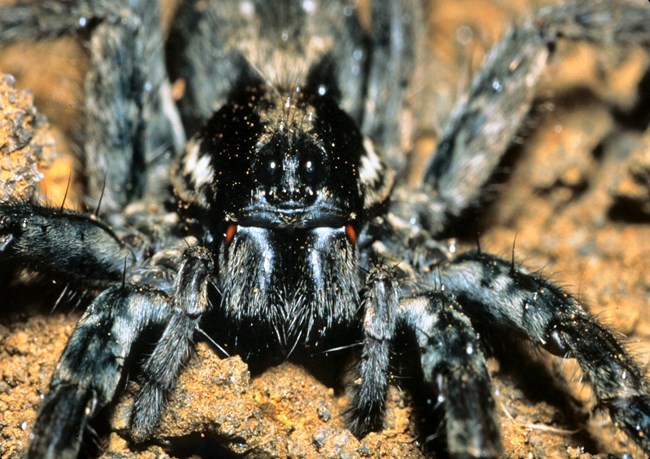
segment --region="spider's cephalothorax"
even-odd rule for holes
[[[201,231],[209,237],[209,245],[217,260],[217,288],[222,294],[220,305],[226,317],[238,325],[232,341],[246,343],[246,353],[254,352],[255,347],[284,348],[276,357],[281,359],[301,341],[313,344],[323,344],[332,329],[338,329],[339,336],[345,336],[344,329],[358,329],[359,291],[362,285],[357,258],[357,238],[370,210],[386,197],[388,176],[369,141],[365,141],[355,123],[338,105],[338,89],[317,82],[317,77],[313,71],[306,85],[295,85],[287,89],[267,86],[261,79],[249,78],[237,84],[227,103],[213,115],[180,158],[174,181],[180,209],[188,208],[187,216],[201,222]]]
[[[507,34],[493,50],[440,137],[418,185],[406,183],[405,146],[414,127],[399,128],[400,114],[430,108],[405,94],[413,73],[422,76],[421,33],[426,27],[420,0],[376,1],[363,16],[353,0],[253,1],[221,0],[180,2],[164,50],[157,3],[141,0],[45,0],[36,9],[30,1],[5,8],[0,15],[0,43],[50,36],[81,28],[90,39],[83,152],[89,203],[103,202],[97,215],[52,208],[32,202],[0,202],[0,260],[3,270],[28,267],[76,286],[100,291],[77,324],[60,359],[34,425],[29,457],[77,457],[88,422],[99,409],[112,403],[149,330],[160,332],[139,370],[141,384],[131,412],[132,440],[151,436],[199,333],[251,360],[262,354],[276,360],[335,349],[353,350],[358,359],[346,424],[358,438],[383,429],[392,365],[405,344],[426,393],[436,393],[440,403],[425,410],[442,410],[447,450],[452,457],[500,457],[502,449],[484,348],[503,335],[521,338],[555,355],[576,358],[600,405],[608,410],[614,422],[644,451],[650,454],[650,393],[644,372],[609,330],[588,314],[575,298],[542,277],[501,258],[478,251],[457,254],[440,241],[442,234],[453,234],[466,210],[482,203],[482,195],[531,106],[536,82],[560,38],[593,40],[606,47],[616,43],[650,46],[650,8],[621,2],[577,2],[545,9]]]

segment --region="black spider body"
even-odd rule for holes
[[[149,328],[160,328],[162,334],[141,369],[142,386],[134,404],[131,424],[137,438],[151,434],[201,326],[211,329],[215,340],[250,361],[269,358],[273,361],[359,344],[359,361],[348,425],[358,437],[382,428],[393,352],[403,337],[415,346],[423,385],[444,400],[447,448],[452,457],[498,457],[501,446],[482,339],[502,332],[521,337],[554,354],[576,358],[615,422],[645,451],[650,452],[650,398],[646,376],[613,335],[582,309],[578,301],[544,278],[497,257],[477,251],[457,255],[440,240],[467,208],[479,202],[484,188],[532,103],[534,85],[559,36],[650,45],[650,10],[629,5],[577,4],[548,9],[505,37],[492,54],[447,128],[419,187],[400,182],[403,143],[394,121],[407,104],[403,89],[417,63],[415,54],[420,6],[418,2],[374,2],[370,30],[364,30],[353,2],[190,2],[179,7],[164,60],[156,9],[146,2],[126,1],[121,8],[100,0],[87,2],[46,2],[39,10],[20,4],[0,14],[0,41],[59,34],[80,26],[90,34],[91,69],[87,78],[87,137],[84,147],[90,201],[102,199],[101,222],[91,215],[14,202],[0,204],[0,263],[30,267],[101,291],[81,318],[58,364],[33,431],[30,457],[77,457],[85,425],[96,410],[112,402],[135,345]],[[188,89],[176,107],[171,98],[165,63],[172,78],[185,80]]]
[[[359,292],[362,285],[356,245],[358,232],[366,225],[368,217],[366,184],[360,183],[361,160],[366,155],[362,136],[353,120],[339,108],[329,89],[319,86],[270,87],[260,80],[249,77],[207,123],[180,161],[174,181],[180,209],[187,208],[186,217],[199,221],[217,264],[217,288],[223,294],[220,300],[228,328],[234,330],[232,341],[246,343],[242,352],[254,355],[257,348],[273,349],[276,359],[284,359],[298,344],[323,345],[333,329],[347,337],[352,330],[358,331]]]

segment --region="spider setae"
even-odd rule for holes
[[[491,337],[508,333],[556,355],[576,359],[601,405],[606,408],[617,426],[644,451],[650,454],[650,397],[644,373],[616,338],[563,289],[508,260],[477,250],[456,254],[444,241],[470,208],[477,204],[531,107],[537,80],[560,38],[650,46],[650,8],[626,3],[581,2],[543,9],[497,44],[473,82],[469,95],[451,117],[417,187],[405,182],[405,132],[396,121],[414,102],[406,97],[406,88],[419,65],[418,45],[423,6],[416,0],[373,2],[366,25],[352,1],[181,1],[164,50],[157,5],[143,1],[71,0],[6,6],[0,16],[0,43],[33,40],[76,31],[87,37],[90,66],[86,80],[85,135],[82,147],[88,202],[99,209],[98,216],[25,202],[0,203],[0,262],[5,266],[26,267],[98,293],[79,321],[56,368],[33,429],[29,457],[78,457],[83,433],[93,415],[113,402],[140,342],[153,328],[161,331],[140,369],[142,384],[132,408],[131,428],[138,439],[150,436],[199,333],[207,332],[224,348],[256,366],[268,366],[290,358],[304,359],[332,349],[349,348],[359,354],[347,425],[358,438],[383,428],[387,393],[400,344],[416,348],[421,385],[441,396],[447,449],[451,457],[498,457],[502,451],[485,352]],[[184,83],[183,96],[175,103],[170,80]]]

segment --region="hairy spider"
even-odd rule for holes
[[[164,54],[157,6],[143,1],[114,2],[91,0],[8,6],[0,16],[0,42],[43,38],[78,30],[89,37],[90,68],[86,80],[86,121],[83,153],[88,198],[100,216],[23,202],[0,204],[0,260],[4,266],[28,267],[78,286],[100,291],[77,325],[56,368],[33,430],[29,457],[77,457],[89,419],[113,401],[139,344],[154,329],[160,332],[141,369],[141,387],[133,406],[130,426],[139,439],[151,435],[198,333],[207,333],[229,352],[260,368],[289,359],[312,360],[325,351],[348,347],[359,356],[347,426],[360,438],[383,427],[394,356],[415,351],[422,386],[442,399],[447,448],[451,457],[498,457],[502,450],[484,349],[501,333],[523,338],[555,355],[575,358],[616,425],[646,452],[650,454],[650,397],[644,373],[614,336],[564,290],[510,261],[476,250],[458,254],[445,242],[471,207],[476,205],[532,105],[536,81],[560,38],[650,46],[650,9],[625,3],[576,3],[545,9],[506,36],[492,52],[449,122],[417,186],[407,184],[404,152],[410,135],[395,122],[414,103],[405,92],[413,74],[418,73],[422,6],[416,0],[375,2],[366,28],[354,3],[306,1],[277,3],[258,1],[183,2],[178,8]],[[183,96],[175,104],[170,80],[184,83]]]

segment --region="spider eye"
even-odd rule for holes
[[[312,141],[307,140],[303,138],[296,147],[299,157],[298,173],[302,182],[308,186],[314,186],[319,184],[325,180],[327,173],[327,168],[325,162],[325,156],[323,151]]]
[[[319,181],[321,173],[321,165],[318,160],[314,157],[308,157],[301,161],[300,168],[300,175],[303,181],[307,184],[312,185]]]
[[[282,162],[280,158],[273,156],[268,156],[270,157],[263,158],[258,165],[256,172],[257,177],[264,185],[272,185],[277,184],[281,177],[282,173]]]

